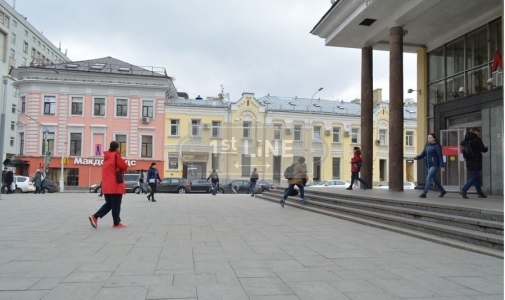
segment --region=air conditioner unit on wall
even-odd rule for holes
[[[210,125],[208,124],[203,124],[203,128],[206,130],[210,129]]]
[[[326,131],[325,129],[325,134],[327,135],[331,135],[331,130],[327,129]]]
[[[291,128],[285,128],[285,132],[286,134],[290,134],[291,132]]]
[[[149,117],[142,117],[142,122],[147,123],[151,121],[151,118]]]

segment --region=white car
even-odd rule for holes
[[[350,183],[346,181],[342,180],[330,180],[326,181],[323,181],[319,183],[306,187],[311,189],[314,188],[346,188],[350,186]]]
[[[16,189],[15,189],[17,193],[23,192],[24,193],[29,192],[33,192],[35,191],[35,187],[30,177],[22,176],[14,176],[14,181]]]
[[[403,186],[404,190],[411,189],[415,189],[415,185],[416,186],[413,182],[404,181],[403,184]],[[378,189],[389,189],[389,184],[388,182],[384,182],[380,184],[379,184],[377,188]]]

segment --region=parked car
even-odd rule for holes
[[[124,178],[125,188],[127,193],[131,192],[138,193],[139,185],[138,181],[140,177],[140,174],[133,173],[131,174],[124,174]],[[101,181],[100,183],[96,183],[90,186],[89,189],[90,193],[100,193],[101,191]],[[146,188],[148,188],[146,183]]]
[[[191,185],[189,181],[187,179],[183,178],[164,178],[161,182],[161,183],[157,185],[157,192],[178,192],[179,194],[183,194],[191,192]]]
[[[58,183],[45,179],[43,182],[42,189],[43,187],[44,192],[49,193],[60,192],[60,187]]]
[[[203,179],[195,179],[190,181],[191,191],[193,193],[197,192],[210,193],[212,190],[212,186],[211,182]]]
[[[235,180],[225,184],[220,184],[219,189],[219,193],[228,194],[226,193],[234,194],[232,193],[239,194],[249,194],[250,192],[250,181],[248,180]],[[262,189],[257,189],[257,194],[261,194],[262,193]]]
[[[313,185],[306,187],[311,189],[314,188],[345,188],[349,187],[350,183],[346,181],[342,180],[330,180],[326,181],[323,181]]]
[[[403,186],[404,190],[411,189],[415,189],[415,185],[416,186],[413,182],[404,181],[403,184]],[[389,183],[387,182],[382,182],[375,188],[380,189],[389,189]]]
[[[14,176],[15,188],[16,193],[20,193],[33,192],[35,191],[35,186],[34,186],[31,178],[26,176]]]
[[[260,188],[262,192],[269,192],[271,190],[275,190],[276,188],[277,187],[273,184],[271,184],[263,180],[258,180],[257,183],[257,190],[260,190]]]

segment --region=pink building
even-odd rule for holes
[[[110,142],[114,139],[120,143],[122,154],[130,166],[129,171],[136,172],[142,169],[147,170],[152,162],[163,165],[165,102],[167,98],[177,97],[172,81],[163,68],[140,67],[109,57],[99,59],[58,64],[21,67],[12,70],[11,75],[17,79],[14,84],[18,91],[19,99],[17,128],[19,136],[18,153],[16,157],[17,173],[33,175],[37,169],[47,168],[47,178],[58,183],[62,176],[66,187],[74,186],[86,187],[101,180],[100,166],[102,162],[103,152],[107,150]],[[44,164],[44,150],[50,159],[48,164]],[[61,172],[63,163],[63,176]]]

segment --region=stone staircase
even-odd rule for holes
[[[504,258],[503,251],[503,213],[473,208],[459,207],[457,205],[395,200],[374,197],[374,195],[364,196],[336,194],[331,192],[317,191],[306,191],[306,196],[310,201],[304,205],[299,201],[299,197],[288,197],[285,204],[286,207],[294,207],[367,225],[389,230],[427,240],[500,258]],[[279,206],[279,201],[283,194],[284,189],[278,189],[257,196],[258,198],[274,202]]]

